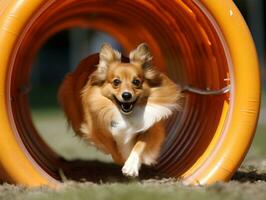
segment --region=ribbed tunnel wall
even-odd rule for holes
[[[57,155],[49,149],[39,136],[32,122],[28,102],[27,91],[23,91],[23,86],[28,86],[32,63],[40,47],[53,35],[60,31],[75,27],[89,28],[106,32],[116,38],[127,52],[142,42],[146,42],[150,46],[154,59],[155,65],[177,83],[183,85],[191,85],[203,89],[209,89],[213,90],[222,88],[230,84],[234,86],[234,75],[231,53],[236,54],[230,51],[224,33],[210,9],[216,10],[219,6],[224,10],[228,8],[228,14],[219,13],[220,16],[224,15],[229,17],[229,9],[239,15],[237,10],[233,5],[230,0],[217,2],[216,6],[210,1],[188,0],[164,1],[152,0],[148,1],[140,0],[135,1],[123,0],[119,1],[99,0],[83,0],[77,1],[50,0],[46,1],[40,1],[17,36],[16,41],[10,56],[7,83],[9,118],[12,123],[12,129],[28,156],[46,178],[53,180],[60,179],[58,172],[59,168],[65,169],[65,165],[72,165],[73,163],[62,163]],[[212,182],[218,179],[225,180],[229,178],[240,163],[253,135],[251,130],[248,134],[250,138],[245,141],[243,150],[233,163],[225,161],[228,168],[223,167],[221,175],[216,178],[211,177],[220,167],[220,160],[216,167],[207,164],[215,159],[226,158],[220,154],[219,149],[226,137],[232,113],[232,103],[234,99],[235,86],[229,94],[214,96],[205,96],[188,93],[184,94],[183,109],[169,120],[167,126],[168,134],[156,169],[168,175],[182,178],[187,183],[203,183]],[[199,176],[208,172],[210,167],[216,169],[200,180]],[[242,20],[239,16],[244,34],[249,34]],[[27,7],[25,3],[23,8],[26,12]]]

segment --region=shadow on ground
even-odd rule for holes
[[[246,171],[237,171],[232,178],[232,180],[238,181],[241,182],[251,182],[262,181],[266,182],[266,173],[260,173],[256,171],[244,172]]]
[[[108,163],[100,161],[95,160],[89,161],[76,160],[74,161],[63,161],[66,162],[64,169],[62,169],[63,174],[58,173],[60,177],[63,181],[65,180],[88,181],[96,183],[103,183],[118,182],[122,183],[131,181],[133,179],[124,176],[121,171],[122,166],[117,165],[113,163]],[[233,175],[232,180],[240,182],[252,182],[261,181],[266,182],[266,173],[261,173],[255,170],[251,171],[243,171],[239,170]],[[161,180],[159,179],[169,178],[168,176],[157,171],[151,167],[143,166],[140,171],[140,175],[136,180],[156,179]]]
[[[65,162],[63,169],[59,170],[58,173],[59,177],[63,180],[90,181],[88,182],[101,183],[120,182],[120,183],[132,181],[132,178],[129,178],[123,175],[121,171],[122,167],[113,163],[109,163],[96,160],[87,161],[79,160],[72,161],[62,161]],[[157,179],[168,178],[165,174],[161,174],[152,167],[142,166],[139,176],[136,180]]]

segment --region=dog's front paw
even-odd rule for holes
[[[134,152],[132,152],[126,161],[122,169],[122,172],[125,176],[136,177],[139,175],[140,164],[141,165],[139,156]]]

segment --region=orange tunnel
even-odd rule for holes
[[[126,51],[130,50],[142,42],[148,43],[154,56],[155,64],[173,80],[184,85],[192,85],[202,89],[218,90],[230,85],[230,92],[223,95],[206,96],[189,93],[185,94],[183,110],[168,121],[167,128],[168,134],[156,169],[170,176],[179,177],[186,184],[209,184],[230,179],[243,160],[251,143],[256,126],[258,116],[260,100],[260,86],[258,64],[255,48],[249,31],[239,11],[231,0],[148,0],[118,0],[85,0],[79,1],[71,0],[67,1],[63,0],[0,0],[0,123],[1,127],[0,136],[0,180],[32,186],[45,184],[54,186],[60,179],[57,173],[59,168],[70,167],[75,163],[62,163],[57,155],[48,148],[35,129],[31,119],[27,95],[20,90],[21,86],[28,84],[32,63],[38,50],[48,38],[60,31],[74,27],[91,28],[103,31],[108,33],[117,39]]]

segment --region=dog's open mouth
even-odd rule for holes
[[[135,104],[137,100],[137,98],[135,101],[131,102],[123,102],[119,101],[114,95],[114,100],[115,98],[117,105],[121,108],[119,109],[123,112],[121,113],[127,114],[131,114],[131,113],[133,110]]]

